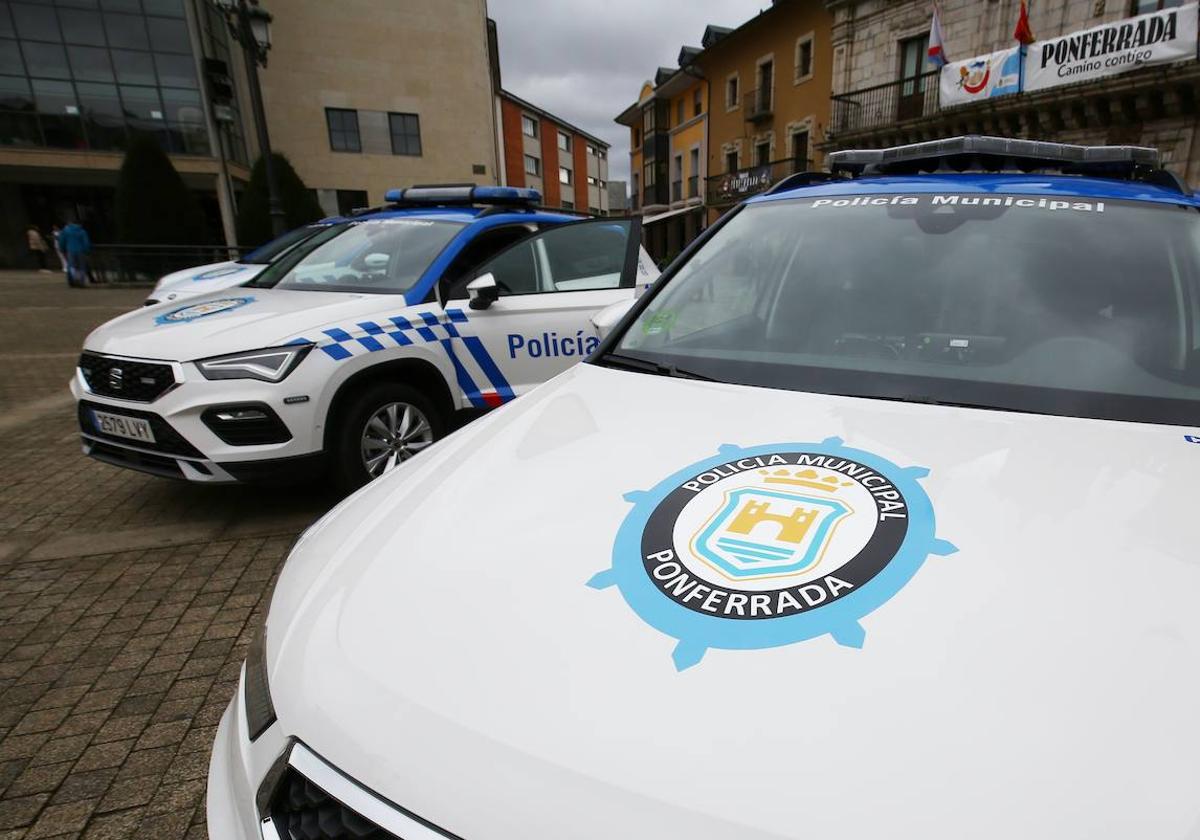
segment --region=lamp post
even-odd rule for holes
[[[271,26],[272,15],[255,0],[212,0],[224,13],[234,38],[242,48],[259,148],[262,156],[268,191],[268,207],[273,235],[278,236],[285,232],[285,216],[280,199],[278,185],[271,150],[257,67],[267,65],[267,54],[271,45]]]

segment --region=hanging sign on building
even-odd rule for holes
[[[970,103],[990,98],[1019,92],[1020,72],[1020,53],[1019,46],[943,65],[940,72],[940,107],[951,107]]]
[[[1059,37],[1033,43],[1028,48],[1024,69],[1024,90],[1028,92],[1116,75],[1144,67],[1197,58],[1198,4],[1192,3],[1117,21]]]

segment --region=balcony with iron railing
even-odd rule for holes
[[[830,127],[827,133],[828,137],[867,131],[905,121],[933,115],[939,109],[939,71],[935,70],[918,76],[832,96],[831,101]]]
[[[763,191],[789,175],[811,170],[813,161],[804,159],[787,158],[706,178],[706,205],[715,207],[728,206],[750,196]]]
[[[743,97],[744,117],[746,121],[755,122],[765,121],[771,118],[773,113],[771,90],[769,87],[748,90]]]

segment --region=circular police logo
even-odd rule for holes
[[[229,266],[222,268],[209,270],[196,275],[191,278],[192,282],[197,282],[220,278],[241,272],[243,268],[239,266]]]
[[[611,569],[599,573],[590,583],[598,588],[615,584],[642,619],[680,640],[674,657],[679,668],[696,663],[708,647],[747,649],[776,646],[828,634],[845,645],[861,646],[864,634],[858,620],[894,595],[912,576],[930,553],[949,554],[955,547],[935,537],[932,505],[916,481],[928,473],[922,468],[900,468],[872,454],[844,447],[838,439],[816,444],[785,444],[752,448],[722,447],[718,457],[689,466],[648,491],[626,495],[635,505],[618,532]]]
[[[158,324],[183,323],[238,308],[252,302],[254,297],[234,297],[208,301],[179,308],[159,316],[154,320]]]

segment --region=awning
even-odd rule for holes
[[[703,210],[703,205],[699,204],[689,206],[668,211],[651,216],[643,217],[642,222],[643,226],[645,226],[671,217],[690,212]]]

